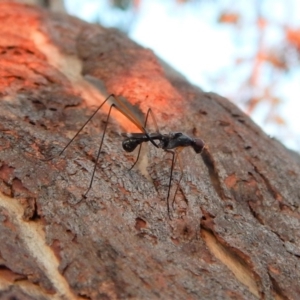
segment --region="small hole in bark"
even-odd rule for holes
[[[236,118],[242,117],[240,115],[236,113],[232,113],[232,116]]]
[[[228,205],[227,204],[226,209],[231,210],[233,210],[233,206],[232,205]]]
[[[38,213],[37,205],[35,201],[34,204],[34,210],[31,217],[30,216],[30,220],[35,221],[40,219],[40,215]]]
[[[147,227],[147,224],[145,220],[144,222],[144,220],[140,218],[136,218],[135,228],[138,230],[140,230]]]
[[[183,235],[188,235],[190,231],[189,227],[188,226],[184,226],[183,231]]]
[[[207,115],[207,112],[201,109],[200,108],[199,113],[203,115]]]
[[[231,124],[229,122],[222,120],[221,120],[218,122],[220,126],[225,127],[229,126]]]
[[[32,103],[37,104],[43,104],[38,100],[32,100]]]

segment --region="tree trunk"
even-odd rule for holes
[[[0,279],[1,299],[115,299],[300,299],[300,220],[299,159],[277,141],[269,137],[243,113],[226,99],[216,94],[204,92],[188,83],[183,77],[157,59],[152,51],[141,47],[116,30],[89,24],[69,16],[47,12],[39,8],[1,1],[0,6],[0,150]],[[123,96],[131,109],[143,120],[148,108],[152,108],[161,131],[166,133],[180,131],[203,139],[207,145],[201,155],[188,148],[180,152],[183,168],[183,177],[174,196],[181,172],[176,163],[171,190],[170,202],[174,202],[168,216],[166,203],[171,163],[170,154],[149,144],[143,146],[138,164],[129,172],[138,152],[127,153],[122,150],[120,132],[139,132],[127,118],[113,110],[107,129],[102,150],[91,190],[83,197],[89,185],[109,106],[105,106],[61,156],[57,155],[109,93]],[[155,131],[153,123],[149,118],[148,131]]]

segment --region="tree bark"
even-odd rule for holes
[[[243,113],[226,99],[214,93],[207,93],[188,83],[185,78],[157,59],[151,50],[141,47],[116,30],[89,24],[69,16],[45,11],[40,8],[2,1],[0,5],[0,209],[0,299],[143,299],[299,299],[300,291],[300,223],[299,157],[292,154],[278,141],[269,137]],[[171,161],[169,154],[150,145],[144,146],[138,165],[129,172],[137,153],[126,153],[122,150],[120,132],[137,130],[131,122],[119,113],[113,112],[106,134],[93,185],[86,198],[82,197],[88,187],[102,134],[109,105],[105,106],[61,156],[57,155],[105,97],[111,93],[121,96],[142,120],[148,108],[152,108],[161,131],[166,133],[180,131],[202,138],[207,144],[201,155],[188,148],[182,150],[181,155],[184,174],[168,218],[166,201]],[[180,170],[177,164],[171,191],[172,201],[180,176]],[[155,130],[150,120],[149,131]]]

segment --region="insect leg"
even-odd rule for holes
[[[112,109],[113,108],[117,109],[117,110],[130,120],[135,124],[136,120],[135,118],[134,120],[134,114],[132,118],[130,115],[128,115],[127,111],[125,111],[116,104],[113,103],[110,107],[107,117],[103,133],[101,141],[99,147],[95,164],[90,182],[89,186],[84,196],[86,196],[90,189],[91,189],[93,181],[97,166],[101,151],[105,135],[109,119]],[[111,96],[113,96],[117,103],[120,104],[120,103],[119,99],[112,94]],[[123,105],[122,107],[124,107]]]
[[[176,151],[176,155],[175,164],[178,158],[178,161],[181,172],[181,174],[178,182],[177,185],[174,195],[172,203],[172,207],[174,210],[174,204],[176,195],[181,181],[183,177],[183,167],[181,158],[180,153],[182,149],[183,148],[178,148],[178,149],[174,151]]]
[[[151,108],[149,108],[147,112],[144,124],[144,128],[146,129],[148,118],[150,113],[151,115],[151,116],[153,120],[154,125],[157,133],[159,133],[159,129],[157,125],[157,123]],[[133,169],[137,162],[138,162],[140,155],[142,144],[140,144],[139,147],[137,157],[134,163],[130,169],[129,170],[129,171]],[[151,137],[147,135],[147,136],[151,142]],[[155,147],[158,147],[158,145],[154,144]],[[145,132],[146,134],[148,133],[146,132]]]
[[[149,108],[147,114],[146,122],[145,123],[145,127],[146,125],[147,119],[149,114],[151,115],[155,128],[156,132],[159,133],[160,133],[157,123],[155,116],[151,108]]]
[[[168,190],[167,199],[167,209],[169,218],[171,221],[170,208],[169,199],[171,186],[173,173],[174,167],[177,157],[177,153],[175,151],[171,150],[166,150],[164,151],[168,152],[172,154],[172,162],[170,174]]]
[[[91,120],[95,115],[109,99],[110,97],[114,97],[113,93],[112,95],[111,93],[99,106],[95,111],[82,126],[73,137],[61,151],[56,155],[46,159],[42,159],[42,161],[48,161],[63,154],[64,152],[74,140],[84,128]]]
[[[89,186],[87,190],[84,195],[85,196],[86,196],[90,189],[91,189],[95,173],[97,166],[101,151],[105,135],[108,123],[112,108],[114,107],[114,108],[118,109],[116,105],[114,104],[113,103],[110,107],[106,120],[106,121],[103,133],[100,144],[99,146],[97,155],[93,171]]]
[[[149,108],[147,112],[146,120],[144,128],[145,126],[146,128],[146,124],[149,113],[150,114],[152,118],[154,125],[155,128],[157,133],[160,133],[157,123],[156,119],[153,112],[151,108]],[[153,140],[149,135],[147,131],[145,129],[145,133],[147,137],[148,137],[150,142],[157,148],[159,148],[159,147]]]

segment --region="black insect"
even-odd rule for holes
[[[95,173],[99,159],[109,119],[111,114],[112,108],[116,109],[120,112],[141,130],[141,133],[122,133],[122,136],[125,138],[122,143],[123,149],[127,152],[132,152],[139,146],[137,157],[130,170],[135,166],[139,159],[142,143],[147,142],[151,142],[154,146],[172,154],[172,161],[169,180],[167,199],[167,208],[169,219],[170,217],[170,204],[169,202],[171,185],[172,181],[174,166],[178,159],[181,171],[181,175],[175,192],[173,202],[175,198],[179,185],[183,175],[183,169],[179,154],[183,147],[191,146],[197,154],[203,151],[205,145],[202,139],[196,138],[192,138],[180,132],[172,132],[168,134],[164,134],[160,133],[157,124],[157,122],[150,107],[146,115],[144,126],[128,107],[113,94],[111,94],[105,99],[77,132],[74,136],[60,152],[57,156],[62,155],[67,148],[90,121],[110,98],[114,98],[115,103],[111,104],[107,115],[104,129],[97,155],[89,186],[87,190],[83,196],[85,197],[91,188],[93,183]],[[146,126],[150,114],[157,132],[151,133],[146,130]],[[45,160],[50,160],[54,158],[52,157]]]

